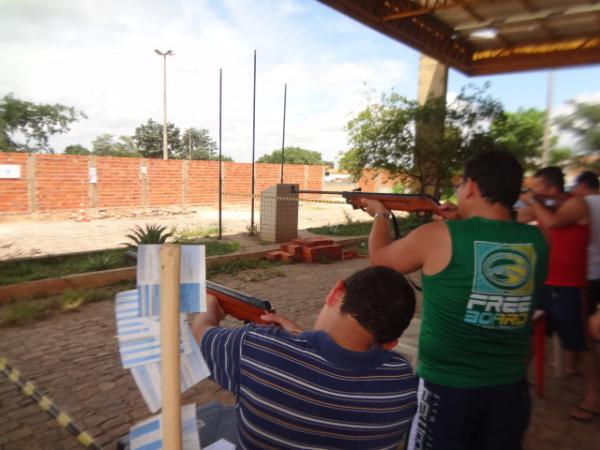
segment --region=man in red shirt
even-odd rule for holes
[[[589,237],[589,212],[586,203],[582,198],[564,192],[564,177],[561,169],[557,167],[546,167],[535,173],[530,192],[524,195],[521,200],[530,207],[519,215],[520,220],[536,220],[549,239],[550,249],[548,273],[542,297],[543,308],[546,312],[549,321],[558,333],[572,372],[576,358],[581,357],[585,388],[583,400],[574,408],[569,411],[571,418],[579,420],[590,420],[600,414],[600,394],[597,382],[597,363],[586,324],[587,248]]]

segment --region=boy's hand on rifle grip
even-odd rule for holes
[[[438,211],[442,214],[434,214],[434,220],[456,220],[461,219],[457,206],[451,203],[447,202],[439,206]]]
[[[380,201],[363,198],[361,200],[361,204],[364,210],[372,217],[379,212],[389,215],[389,211]]]
[[[208,294],[206,303],[207,305],[207,309],[206,313],[207,317],[214,321],[218,324],[228,315],[224,312],[215,296]]]
[[[291,333],[297,334],[303,330],[300,326],[284,316],[274,313],[267,313],[260,317],[264,322],[281,326],[285,330]]]

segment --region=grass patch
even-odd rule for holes
[[[354,221],[347,216],[346,223],[310,228],[307,230],[313,233],[322,235],[345,236],[360,236],[367,235],[370,233],[372,225],[372,221]],[[420,217],[413,214],[403,218],[398,217],[398,222],[401,235],[403,235],[409,231],[431,220],[429,217]]]
[[[177,243],[192,243],[198,240],[215,236],[218,234],[218,225],[210,225],[206,228],[202,228],[186,229],[179,231],[175,229],[173,231],[173,235]]]
[[[135,266],[136,262],[125,256],[126,249],[118,249],[79,255],[68,255],[45,258],[37,260],[33,259],[14,262],[8,261],[0,262],[0,285],[6,285],[16,283],[64,276],[131,266]],[[205,245],[206,249],[206,256],[212,256],[229,254],[238,251],[240,247],[239,241],[221,241],[214,239],[193,240],[179,243],[189,243]]]
[[[125,257],[126,249],[118,249],[79,255],[70,255],[53,257],[36,260],[27,260],[16,262],[6,261],[0,263],[0,285],[10,284],[41,279],[52,278],[80,273],[119,268],[136,265],[134,261]]]
[[[322,235],[345,236],[360,236],[369,234],[372,226],[372,221],[362,222],[361,220],[356,222],[322,226],[320,227],[308,228],[309,232]]]
[[[282,262],[278,261],[270,261],[263,259],[241,259],[239,260],[229,261],[217,267],[208,270],[207,276],[213,276],[219,274],[226,274],[235,276],[240,272],[247,270],[264,269],[269,269],[270,270],[282,265]],[[280,276],[286,276],[284,274]]]
[[[0,307],[0,327],[27,325],[38,320],[63,312],[75,311],[85,304],[108,300],[112,300],[118,292],[129,289],[135,288],[135,281],[128,281],[106,287],[75,290],[67,290],[60,295],[34,300],[18,300]]]

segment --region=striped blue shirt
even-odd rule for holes
[[[251,325],[237,328],[210,328],[201,341],[201,350],[210,369],[214,381],[237,396],[236,408],[238,421],[239,447],[246,449],[271,449],[276,448],[307,449],[396,449],[416,412],[416,379],[409,364],[400,354],[373,347],[367,352],[353,352],[340,347],[324,331],[305,331],[295,336],[277,327]]]

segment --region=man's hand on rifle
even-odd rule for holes
[[[199,343],[203,335],[208,329],[219,325],[222,320],[227,316],[220,306],[217,299],[212,295],[207,295],[206,303],[207,307],[207,311],[202,313],[198,313],[193,320],[191,325],[192,331],[197,342]]]
[[[434,214],[434,220],[457,220],[461,219],[460,215],[458,211],[458,207],[452,203],[447,202],[439,206],[438,210],[442,215]]]
[[[268,313],[261,316],[261,320],[265,322],[281,326],[285,330],[291,333],[297,334],[303,330],[299,325],[282,315],[274,313]]]
[[[376,214],[380,213],[389,217],[390,212],[380,201],[376,200],[369,199],[363,198],[361,200],[361,204],[364,209],[371,217],[375,217]]]

